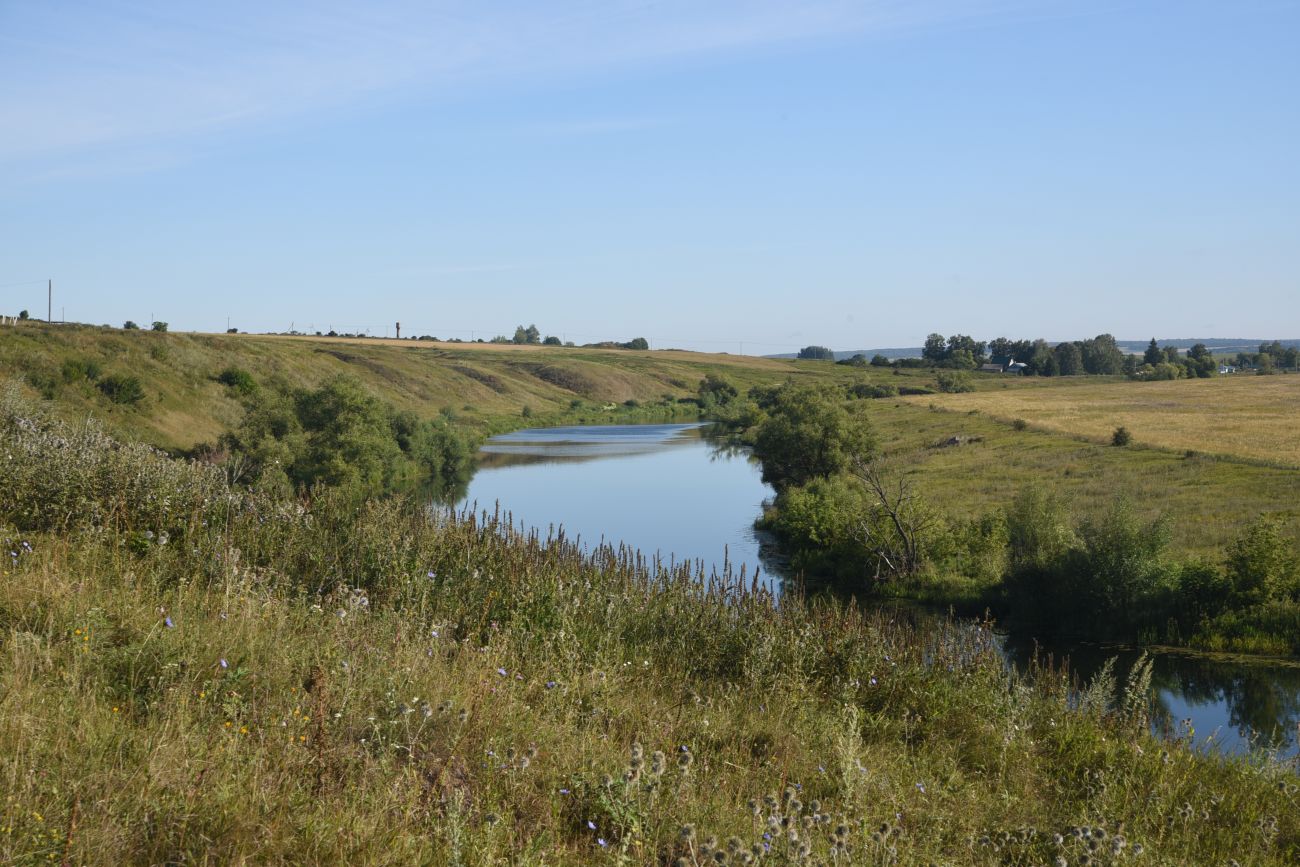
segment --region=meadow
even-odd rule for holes
[[[60,423],[10,389],[0,403],[0,525],[6,553],[0,598],[0,862],[13,863],[675,864],[1286,864],[1300,857],[1300,794],[1294,768],[1262,757],[1219,758],[1150,736],[1143,702],[1125,700],[1106,676],[1078,692],[1054,669],[1009,675],[984,628],[951,625],[918,633],[896,619],[828,601],[781,600],[722,582],[707,588],[688,573],[652,573],[634,551],[605,549],[590,555],[502,527],[491,515],[432,519],[420,503],[393,499],[359,503],[338,493],[286,500],[228,487],[220,471],[115,440],[94,425]],[[1130,695],[1143,695],[1140,667]]]
[[[1078,376],[1049,379],[1026,378],[1005,389],[989,382],[977,392],[908,399],[959,412],[974,410],[1009,423],[1017,418],[1039,428],[1107,443],[1116,427],[1126,426],[1138,444],[1179,452],[1193,451],[1205,455],[1251,459],[1295,469],[1300,468],[1300,431],[1296,411],[1300,404],[1300,375],[1233,375],[1204,379],[1119,383]]]

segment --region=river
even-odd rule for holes
[[[668,564],[690,562],[706,577],[730,573],[779,593],[782,579],[781,560],[752,525],[773,490],[762,482],[760,466],[745,452],[708,437],[703,424],[648,424],[545,428],[518,431],[491,438],[481,449],[478,468],[459,507],[507,511],[516,525],[546,533],[559,530],[591,547],[606,543],[629,545]],[[1156,650],[1151,690],[1160,732],[1170,737],[1189,737],[1199,749],[1241,752],[1254,745],[1288,758],[1298,757],[1297,735],[1300,724],[1300,664]],[[1067,657],[1073,674],[1087,681],[1109,657],[1117,657],[1116,671],[1121,681],[1140,652],[1131,648],[1078,644],[1049,648],[1058,659]],[[1009,665],[1025,668],[1036,650],[1033,642],[1007,636],[1000,643]]]

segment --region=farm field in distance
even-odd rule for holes
[[[1002,421],[1021,419],[1039,428],[1106,441],[1117,427],[1126,426],[1138,444],[1162,448],[1252,459],[1300,468],[1300,425],[1296,424],[1300,398],[1300,376],[1285,375],[1267,376],[1237,375],[1209,379],[1150,382],[1097,381],[1090,378],[1033,379],[1017,382],[1015,388],[990,388],[962,394],[944,394],[908,399],[914,403],[930,404],[956,411],[979,411]]]

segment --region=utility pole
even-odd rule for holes
[[[47,304],[47,323],[52,323],[52,278],[48,281]]]
[[[401,340],[401,326],[400,321],[396,323],[396,339]]]

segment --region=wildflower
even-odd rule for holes
[[[559,794],[564,795],[569,795],[571,791],[567,788],[559,788]]]
[[[498,675],[504,677],[508,674],[507,670],[503,667],[499,667],[497,670]]]
[[[696,827],[690,823],[682,826],[679,832],[680,838],[684,841],[689,842],[693,841],[696,835]]]
[[[484,817],[484,821],[489,827],[497,824],[500,820],[500,816],[494,812],[489,812]]]
[[[586,824],[589,830],[596,831],[597,827],[594,821],[588,820]]]
[[[546,682],[545,687],[547,689],[554,689],[558,685],[556,681],[551,680]]]
[[[604,838],[598,837],[597,842],[602,848],[608,845],[607,841]]]
[[[174,624],[169,615],[164,619],[164,623],[167,628],[174,628]]]
[[[225,658],[221,658],[219,661],[220,668],[224,669],[228,669],[228,663]]]

